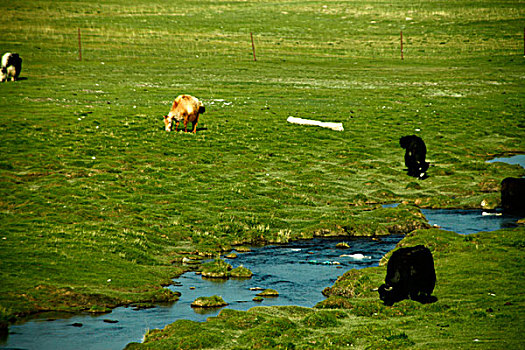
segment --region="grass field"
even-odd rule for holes
[[[326,234],[378,235],[424,227],[416,207],[479,207],[484,199],[492,207],[498,205],[501,179],[525,174],[518,166],[484,163],[495,156],[525,152],[523,28],[525,13],[522,1],[298,1],[54,1],[18,1],[14,3],[0,0],[0,52],[18,52],[24,60],[20,81],[0,85],[0,311],[4,319],[41,310],[104,308],[126,303],[177,299],[160,287],[182,271],[181,253],[199,250],[203,254],[227,248],[233,244],[261,244]],[[164,132],[162,120],[174,98],[183,92],[197,96],[207,106],[196,135]],[[399,136],[417,134],[426,141],[431,166],[425,181],[410,179],[403,170],[403,151],[398,144]],[[286,124],[288,116],[343,122],[345,132]],[[405,202],[399,209],[381,209],[380,203]],[[250,33],[254,36],[257,60],[253,62]],[[403,31],[404,60],[400,60],[400,32]],[[82,61],[78,51],[78,28],[82,39]]]

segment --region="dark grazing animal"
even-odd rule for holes
[[[426,154],[427,150],[424,141],[419,137],[415,135],[401,137],[399,142],[401,147],[406,150],[404,158],[406,167],[408,168],[408,175],[418,178],[423,179],[427,177],[426,172],[429,167],[429,163],[425,161]]]
[[[422,303],[436,302],[437,298],[431,296],[436,282],[433,258],[430,250],[422,245],[416,245],[418,246],[402,248],[394,251],[387,264],[387,272],[384,284],[379,287],[378,292],[385,305],[391,306],[396,302],[409,298]]]
[[[504,179],[501,184],[501,201],[503,210],[508,213],[520,215],[525,215],[525,178],[514,178],[510,177]]]
[[[13,81],[17,80],[20,74],[22,65],[22,60],[19,55],[20,54],[14,53],[8,53],[3,54],[1,61],[0,76],[0,81],[2,82],[10,80]]]

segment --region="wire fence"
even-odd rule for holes
[[[509,55],[511,56],[525,54],[525,33],[496,37],[437,34],[420,34],[407,31],[393,32],[383,36],[350,36],[331,40],[321,41],[313,37],[294,38],[256,33],[238,33],[222,34],[196,33],[192,35],[150,31],[146,32],[134,31],[117,33],[95,29],[78,29],[78,57],[81,61],[83,52],[85,58],[94,59],[98,56],[105,57],[106,53],[118,56],[137,57],[151,55],[185,59],[213,57],[255,61],[260,60],[289,59],[294,57],[364,59],[368,58],[411,59],[436,59],[467,58],[477,56]],[[67,36],[69,50],[73,50],[75,43],[75,34],[59,36],[64,40]]]

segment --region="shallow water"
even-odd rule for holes
[[[100,316],[80,315],[50,321],[48,316],[19,325],[11,326],[7,342],[1,344],[0,348],[51,349],[121,349],[131,342],[140,342],[147,329],[160,328],[179,319],[188,319],[203,322],[207,317],[217,315],[220,310],[210,310],[204,313],[195,312],[189,305],[198,297],[203,296],[219,295],[230,304],[228,308],[246,310],[254,306],[291,305],[310,307],[323,300],[322,290],[326,287],[332,286],[338,276],[352,268],[361,268],[377,265],[382,256],[393,249],[402,236],[387,236],[376,242],[368,238],[350,239],[317,239],[295,242],[286,245],[257,248],[247,253],[238,254],[238,258],[227,261],[235,267],[242,265],[249,268],[255,275],[250,279],[220,281],[206,280],[192,272],[187,273],[174,280],[175,285],[168,288],[182,293],[180,300],[172,305],[136,311],[131,308],[121,307],[114,309],[111,313]],[[271,288],[277,290],[281,296],[274,298],[267,298],[261,303],[251,301],[258,291],[250,291],[252,287]],[[350,245],[350,249],[336,249],[336,244],[343,241]],[[366,256],[362,259],[343,255],[360,254]],[[73,327],[74,323],[81,323],[83,327]],[[119,321],[117,323],[107,323],[103,320]]]
[[[422,212],[428,220],[429,224],[439,226],[442,230],[452,231],[461,234],[471,234],[484,231],[494,231],[499,229],[517,227],[517,222],[520,218],[512,215],[506,214],[500,211],[492,212],[488,212],[480,210],[440,209],[421,209]]]
[[[520,154],[522,155],[516,155],[511,157],[507,157],[495,158],[491,160],[487,161],[488,163],[501,162],[511,164],[517,164],[524,168],[525,168],[525,154]]]
[[[425,216],[430,225],[440,228],[444,230],[451,231],[461,234],[472,234],[480,232],[487,232],[507,228],[518,227],[517,221],[521,218],[520,217],[505,213],[500,210],[492,211],[485,211],[477,209],[420,209]],[[399,203],[384,204],[383,207],[388,208],[398,207]]]

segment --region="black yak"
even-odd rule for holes
[[[436,280],[433,258],[430,250],[422,245],[416,245],[418,246],[402,248],[394,251],[387,264],[387,272],[384,284],[379,287],[378,292],[385,305],[391,306],[396,302],[409,298],[424,303],[429,303],[438,300],[431,295],[435,286]]]
[[[415,135],[401,137],[399,142],[401,147],[406,150],[404,158],[406,167],[408,168],[408,175],[418,178],[423,179],[427,177],[426,172],[429,167],[429,163],[425,161],[426,154],[427,150],[424,141],[419,137]]]

